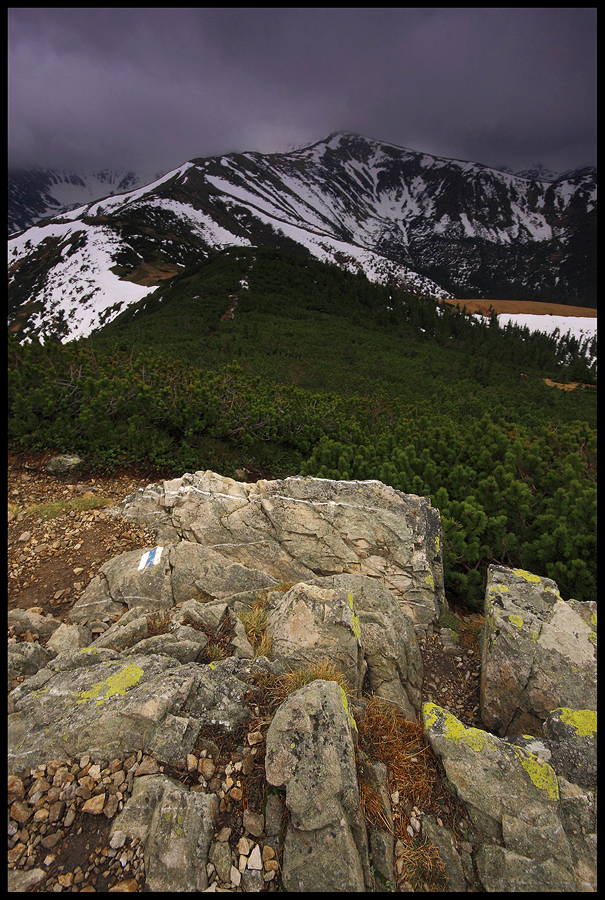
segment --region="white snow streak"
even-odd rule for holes
[[[520,327],[527,327],[531,331],[538,331],[552,335],[557,328],[561,337],[569,332],[579,340],[590,339],[597,334],[597,317],[586,317],[543,315],[517,314],[500,314],[497,319],[501,328],[505,328],[509,321]]]

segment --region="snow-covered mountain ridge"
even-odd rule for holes
[[[43,219],[50,218],[108,195],[125,192],[140,184],[140,178],[133,172],[125,170],[105,170],[89,173],[53,169],[43,170],[8,170],[8,234],[16,233],[30,227]]]
[[[374,281],[393,281],[420,295],[557,300],[563,303],[594,305],[596,169],[582,169],[550,182],[514,175],[471,162],[444,159],[355,135],[334,133],[327,139],[289,153],[262,154],[251,152],[192,160],[150,184],[90,202],[11,237],[9,244],[9,322],[25,331],[72,337],[87,334],[153,289],[161,279],[205,260],[212,251],[234,245],[280,247],[363,272]]]

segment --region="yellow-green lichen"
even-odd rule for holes
[[[354,634],[358,641],[361,641],[361,630],[358,616],[355,612],[354,607],[354,600],[351,592],[348,592],[348,601],[352,614],[352,629]]]
[[[509,587],[504,584],[491,584],[489,587],[489,593],[509,592]]]
[[[596,629],[597,625],[597,615],[596,613],[592,613],[590,618],[590,622]]]
[[[523,767],[536,787],[545,792],[551,801],[559,801],[559,791],[556,773],[552,767],[547,763],[534,754],[523,750],[514,746],[513,749],[520,761]]]
[[[347,718],[350,728],[356,732],[358,731],[355,719],[350,711],[348,706],[348,702],[346,694],[342,686],[338,686],[340,687],[341,697],[343,705]]]
[[[542,578],[525,570],[521,569],[514,569],[513,574],[518,577],[520,577],[531,583],[540,583]]]
[[[436,536],[435,539],[435,544],[436,552],[439,553],[440,551],[440,541],[439,536]]]
[[[89,690],[77,692],[72,695],[77,698],[77,703],[82,703],[91,700],[97,700],[96,705],[100,705],[111,696],[115,695],[124,696],[127,690],[139,682],[145,671],[136,665],[129,665],[116,674],[109,676],[105,680],[97,682]]]
[[[427,583],[433,590],[435,586],[434,583],[434,578],[432,573],[428,573],[430,574],[424,578],[425,583]]]
[[[47,693],[50,691],[50,687],[43,687],[32,691],[32,696],[33,696],[37,697]]]
[[[424,703],[423,712],[425,728],[429,728],[439,722],[443,728],[443,736],[453,740],[457,746],[461,741],[475,752],[481,752],[485,746],[492,742],[493,738],[489,733],[473,727],[466,726],[450,713],[433,703]]]
[[[581,710],[575,710],[568,708],[558,708],[555,712],[559,712],[562,721],[576,729],[578,736],[583,737],[593,736],[597,731],[597,712],[585,709]]]
[[[514,614],[509,614],[508,618],[510,622],[514,625],[521,631],[523,627],[523,621],[522,617]]]

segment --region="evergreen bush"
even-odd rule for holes
[[[336,479],[378,479],[401,491],[428,496],[442,515],[446,592],[472,607],[482,607],[487,567],[491,563],[522,567],[556,580],[564,596],[596,599],[596,343],[559,339],[467,316],[465,311],[418,298],[392,287],[372,285],[363,277],[282,252],[234,247],[177,276],[89,339],[64,343],[20,342],[10,334],[8,345],[8,432],[10,445],[78,453],[99,468],[144,462],[176,474],[211,467],[232,475],[236,468],[254,466],[278,476],[297,474]],[[544,378],[569,381],[572,377],[587,386],[567,393],[545,385]],[[222,316],[235,294],[238,300],[236,316],[222,322]]]

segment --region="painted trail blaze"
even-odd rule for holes
[[[140,572],[143,568],[148,568],[159,563],[162,553],[163,547],[159,546],[147,551],[145,551],[142,556],[138,568]]]

